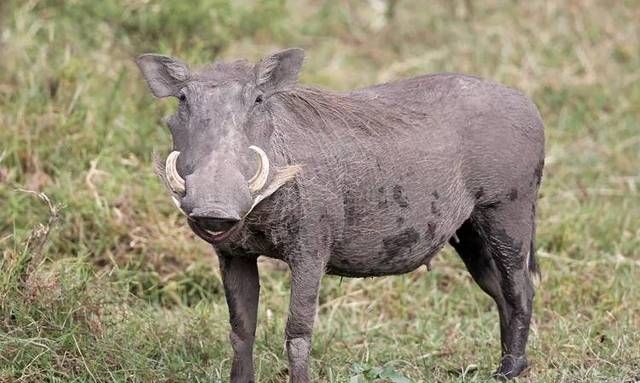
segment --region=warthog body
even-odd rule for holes
[[[344,93],[299,86],[295,83],[303,58],[302,50],[292,49],[271,55],[254,66],[244,61],[216,64],[194,73],[176,59],[155,55],[142,55],[137,61],[153,93],[158,97],[173,96],[181,100],[178,112],[168,122],[173,137],[174,152],[161,172],[194,231],[217,248],[231,319],[231,342],[234,352],[231,382],[254,381],[252,354],[255,333],[259,285],[256,259],[260,255],[281,259],[290,266],[292,275],[290,310],[285,334],[292,382],[308,382],[308,361],[320,280],[325,273],[359,277],[406,273],[426,264],[448,242],[461,256],[475,281],[496,301],[500,318],[502,359],[496,375],[510,378],[518,375],[527,365],[525,354],[534,291],[531,277],[537,270],[534,255],[536,197],[542,174],[544,151],[543,123],[534,104],[518,91],[480,78],[458,74],[427,75]]]

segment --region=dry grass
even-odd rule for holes
[[[225,381],[230,366],[226,309],[215,262],[209,248],[191,235],[151,171],[151,152],[168,148],[169,137],[158,121],[174,107],[173,103],[153,101],[131,60],[140,52],[161,51],[201,64],[218,56],[256,58],[279,47],[296,45],[308,51],[302,81],[340,90],[427,72],[454,71],[478,74],[521,88],[537,102],[547,125],[548,153],[541,199],[538,244],[543,276],[536,300],[534,324],[529,347],[532,365],[522,382],[631,382],[640,380],[640,172],[640,23],[640,6],[634,1],[609,2],[588,0],[558,2],[466,1],[397,1],[392,17],[385,16],[384,1],[231,2],[226,0],[157,3],[134,0],[92,2],[8,1],[0,3],[0,276],[0,382],[84,381]],[[490,300],[474,285],[458,258],[449,250],[434,260],[432,273],[421,270],[403,276],[360,280],[325,278],[313,349],[315,380],[331,382],[383,380],[384,374],[402,374],[412,381],[485,382],[498,361],[498,316]],[[270,264],[262,264],[260,321],[255,355],[259,382],[283,381],[287,364],[282,345],[289,284],[286,272]],[[46,193],[51,205],[19,189]]]

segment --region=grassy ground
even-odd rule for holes
[[[480,74],[522,89],[537,102],[547,125],[548,154],[540,204],[538,250],[543,276],[537,296],[529,352],[532,366],[521,382],[631,382],[640,380],[640,13],[637,1],[434,1],[400,0],[385,11],[383,1],[351,2],[309,0],[298,2],[266,1],[256,5],[247,1],[102,1],[8,0],[0,2],[0,327],[0,382],[94,381],[186,382],[227,380],[230,351],[227,341],[228,318],[213,251],[190,233],[153,176],[150,163],[153,150],[167,151],[170,137],[158,121],[174,107],[173,101],[156,102],[149,94],[131,58],[148,51],[169,53],[200,64],[218,57],[245,57],[253,60],[283,46],[301,46],[308,52],[302,81],[341,90],[426,72],[456,71]],[[498,321],[493,303],[473,283],[459,259],[449,249],[435,259],[432,272],[421,270],[403,276],[361,280],[325,278],[313,347],[313,372],[316,382],[402,381],[478,382],[487,380],[499,358]],[[288,274],[266,262],[262,266],[260,322],[257,334],[256,363],[259,382],[281,382],[286,375],[283,332],[288,296]]]

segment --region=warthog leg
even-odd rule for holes
[[[239,255],[228,255],[220,254],[219,261],[230,317],[230,339],[234,353],[230,379],[231,383],[245,383],[254,382],[253,348],[255,335],[259,293],[259,278],[256,257],[246,257]]]
[[[305,259],[301,259],[291,263],[291,288],[289,314],[285,330],[285,339],[289,362],[289,369],[290,383],[306,383],[310,381],[308,372],[309,356],[311,348],[311,340],[317,305],[320,283],[325,270],[324,257],[310,257]]]
[[[510,379],[517,376],[528,366],[525,352],[530,324],[534,291],[529,261],[534,223],[531,205],[524,200],[495,207],[477,208],[472,215],[457,231],[458,241],[450,241],[465,263],[467,268],[478,285],[496,301],[500,319],[501,346],[502,354],[501,363],[494,377]]]

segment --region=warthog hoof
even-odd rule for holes
[[[502,358],[500,366],[496,372],[494,373],[493,377],[499,380],[506,380],[514,378],[520,375],[528,366],[527,360],[525,356],[516,357],[511,355],[507,355]]]

